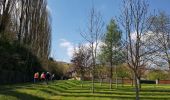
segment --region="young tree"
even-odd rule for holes
[[[128,67],[127,63],[122,64],[120,66],[121,68],[119,70],[119,67],[117,72],[119,75],[117,76],[121,76],[121,72],[122,73],[121,71],[123,71],[123,73],[127,73],[126,74],[122,76],[126,77],[125,76],[129,79],[131,80],[131,84],[132,88],[133,86],[134,81],[133,83],[134,75],[132,69]],[[123,70],[121,70],[122,68]],[[126,72],[124,72],[125,70]],[[120,71],[120,74],[119,72]]]
[[[84,76],[86,71],[89,66],[90,58],[91,57],[90,52],[87,47],[86,47],[82,45],[78,45],[80,46],[76,49],[74,51],[73,58],[72,56],[71,62],[73,63],[75,71],[78,73],[76,74],[80,74],[80,75],[82,86],[83,87]]]
[[[161,60],[162,61],[166,63],[166,64],[163,65],[167,65],[170,71],[170,17],[164,12],[160,12],[158,16],[151,17],[151,19],[153,19],[151,26],[151,29],[153,33],[155,36],[155,45],[156,43],[159,48],[159,52],[158,50],[154,56],[158,59],[159,57],[159,62],[158,62],[159,64]]]
[[[97,56],[97,61],[98,65],[96,71],[97,69],[98,76],[100,79],[100,85],[102,85],[103,79],[106,78],[108,71],[107,66],[106,68],[106,63],[105,59],[106,61],[105,54],[100,51]]]
[[[103,34],[103,29],[104,23],[102,19],[102,17],[100,13],[100,12],[97,11],[93,8],[95,7],[93,7],[90,12],[89,21],[87,28],[87,32],[82,32],[80,33],[83,38],[89,43],[89,47],[91,52],[92,62],[92,66],[90,67],[92,67],[91,71],[92,79],[92,91],[94,94],[94,71],[96,66],[97,54],[97,49],[100,42],[101,38]]]
[[[147,73],[147,78],[150,80],[154,80],[161,79],[159,80],[163,79],[162,80],[168,79],[168,73],[167,75],[166,71],[158,69],[156,70],[150,70],[148,74]]]
[[[121,46],[122,32],[120,30],[115,21],[115,20],[112,19],[107,27],[107,32],[105,33],[104,40],[104,44],[102,48],[102,51],[105,56],[104,58],[106,58],[106,61],[109,62],[110,66],[110,76],[109,74],[110,82],[110,89],[112,89],[112,85],[113,71],[113,65],[115,65],[119,63],[122,59],[120,59],[121,57],[119,56],[122,56],[120,52],[119,53]]]
[[[144,36],[149,33],[148,32],[150,27],[150,24],[148,24],[149,17],[148,10],[148,5],[146,1],[147,0],[124,0],[124,2],[123,9],[121,14],[120,21],[125,31],[125,35],[126,37],[125,41],[126,45],[126,53],[127,55],[126,60],[128,65],[133,71],[135,79],[135,80],[136,100],[137,100],[141,99],[139,97],[140,79],[141,74],[139,73],[143,66],[144,67],[146,65],[147,61],[147,59],[146,59],[148,55],[153,53],[154,51],[155,53],[155,48],[152,48],[152,46],[146,46],[145,41],[143,37]],[[152,41],[150,44],[151,45]]]
[[[122,81],[122,88],[124,83],[123,80],[124,82],[124,78],[128,77],[126,78],[130,77],[131,73],[128,72],[130,72],[128,68],[124,66],[120,65],[117,67],[117,77],[120,77]]]

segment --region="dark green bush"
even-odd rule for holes
[[[42,72],[43,70],[42,66],[40,62],[37,57],[33,55],[30,51],[23,46],[15,44],[12,44],[8,42],[2,41],[0,41],[0,81],[1,79],[0,84],[10,83],[14,83],[23,82],[32,81],[34,73],[38,71],[38,72]]]

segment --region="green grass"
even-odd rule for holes
[[[121,85],[116,89],[114,84],[113,83],[113,88],[111,91],[109,88],[109,84],[105,83],[104,83],[101,87],[99,83],[95,83],[95,94],[91,93],[91,83],[89,82],[84,82],[84,85],[82,89],[81,85],[79,81],[71,81],[66,80],[68,81],[58,81],[52,82],[48,85],[40,83],[34,84],[27,83],[23,84],[11,85],[6,85],[0,86],[0,100],[47,100],[135,100],[135,92],[134,87],[132,87],[129,85],[124,85],[124,87],[121,87]],[[158,86],[152,85],[142,85],[142,89],[140,93],[140,96],[142,100],[170,100],[170,85],[156,85]]]

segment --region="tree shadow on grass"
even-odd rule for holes
[[[141,92],[166,92],[170,93],[170,90],[158,90],[154,89],[156,90],[141,90]]]
[[[0,89],[0,94],[3,90],[4,93],[4,90],[11,91],[17,89],[27,89],[36,90],[36,88],[32,86],[28,85],[25,86],[21,85],[23,86],[16,85],[18,86],[13,86],[8,85],[4,86],[1,86]]]
[[[99,91],[94,93],[103,94],[111,94],[116,95],[114,94],[119,95],[135,95],[135,93],[131,92],[107,92],[103,91]]]
[[[41,89],[40,91],[53,95],[58,95],[58,94],[52,91],[45,89]]]
[[[52,86],[50,86],[47,88],[60,92],[67,92],[65,90],[67,89],[63,89],[59,87],[60,88],[56,88]]]
[[[69,88],[61,85],[59,85],[55,84],[57,85],[53,85],[62,89],[66,89],[65,90]]]
[[[7,96],[10,96],[15,97],[20,100],[44,100],[44,98],[39,97],[28,94],[15,91],[10,90],[8,91],[0,91],[0,94]]]
[[[109,99],[124,100],[135,100],[135,96],[129,96],[125,95],[123,96],[119,95],[121,96],[117,95],[103,95],[105,96],[101,95],[86,95],[76,94],[78,95],[70,94],[62,94],[61,96],[73,98],[82,97],[87,99],[90,98],[100,98],[104,100],[105,99]],[[156,97],[140,97],[141,100],[169,100],[169,98],[165,97],[158,98]]]
[[[78,95],[70,94],[64,94],[60,96],[71,97],[76,97],[74,98],[79,97],[92,98],[94,98],[92,97],[107,99],[105,98],[115,99],[113,98],[120,100],[125,99],[123,100],[131,99],[129,100],[133,100],[136,98],[132,96],[131,97],[127,96],[129,97],[125,96],[119,96],[109,95],[111,96],[103,95],[105,96],[99,95],[86,95],[76,94]]]

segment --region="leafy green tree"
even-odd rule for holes
[[[81,80],[82,84],[82,88],[83,87],[83,83],[85,74],[87,67],[89,67],[90,61],[88,60],[92,60],[89,58],[91,57],[90,52],[92,51],[88,50],[90,49],[82,45],[78,45],[80,46],[75,50],[74,51],[73,56],[71,60],[72,64],[73,63],[75,71],[76,71],[76,73],[80,75]]]
[[[120,51],[121,43],[122,33],[116,23],[114,19],[111,19],[111,20],[108,26],[107,27],[107,32],[105,33],[104,40],[104,46],[103,44],[102,49],[103,55],[106,57],[103,57],[107,60],[105,61],[108,62],[110,66],[110,76],[109,74],[110,80],[110,89],[112,89],[112,85],[113,69],[113,65],[114,65],[118,64],[121,59],[120,60],[121,56],[120,58],[121,54],[122,53],[118,51]]]
[[[167,79],[168,77],[168,73],[164,72],[166,71],[160,70],[152,70],[147,74],[147,78],[150,80],[163,79]]]
[[[123,65],[119,65],[118,67],[117,65],[117,77],[120,77],[122,81],[122,87],[124,83],[124,81],[123,83],[124,78],[130,78],[131,76],[131,74],[130,69]]]

